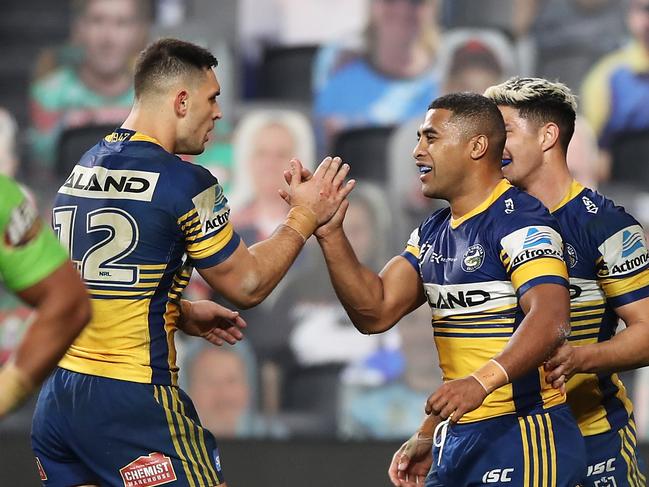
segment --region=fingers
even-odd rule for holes
[[[346,198],[351,192],[355,186],[357,180],[351,179],[345,185],[338,193],[338,198],[341,199]]]
[[[336,156],[331,161],[326,171],[323,175],[323,179],[326,181],[333,181],[335,177],[338,173],[341,166],[342,162],[341,158]]]
[[[332,181],[332,185],[335,190],[338,190],[343,183],[350,170],[350,166],[347,164],[343,164],[334,176]],[[332,165],[331,167],[333,167],[333,163]]]
[[[332,162],[332,157],[328,156],[322,161],[316,170],[313,176],[318,178],[322,178],[329,168]]]
[[[303,167],[301,163],[298,159],[292,159],[289,166],[290,168],[289,173],[290,171],[291,177],[290,186],[293,187],[297,186],[301,181],[302,171]]]
[[[566,369],[565,365],[560,365],[546,373],[546,383],[552,384],[556,381],[563,376],[565,380],[566,373]]]
[[[283,171],[283,174],[285,182],[290,186],[292,178],[292,176],[290,170],[287,170]]]
[[[393,455],[388,471],[388,475],[390,480],[394,486],[399,487],[400,485],[398,474],[397,466],[399,462],[398,458],[401,454],[400,455],[401,448]]]

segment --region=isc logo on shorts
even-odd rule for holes
[[[177,478],[170,458],[160,453],[152,453],[147,456],[141,456],[124,467],[120,469],[120,474],[124,483],[124,487],[153,487],[169,483],[177,480]]]
[[[485,473],[482,479],[482,483],[487,483],[512,482],[511,475],[514,471],[514,468],[506,468],[502,469],[494,469],[489,471]]]

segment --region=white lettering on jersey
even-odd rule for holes
[[[563,256],[562,241],[560,235],[553,228],[546,226],[528,226],[515,231],[501,239],[500,243],[503,248],[511,260],[511,267],[513,269],[526,262],[539,257],[550,257],[562,260]]]
[[[145,171],[108,169],[102,166],[86,167],[76,165],[70,175],[58,192],[64,194],[86,198],[107,199],[122,199],[142,201],[151,201],[159,178],[159,173]]]
[[[596,214],[597,213],[599,208],[587,197],[583,195],[582,199],[582,203],[583,202],[585,206],[587,211],[590,213]]]
[[[511,482],[512,480],[510,475],[514,472],[514,468],[506,468],[504,469],[494,469],[489,471],[484,474],[482,479],[482,483],[492,483],[507,482]]]
[[[224,227],[229,222],[230,209],[222,188],[219,184],[215,184],[194,197],[192,200],[197,210],[201,224],[203,233],[207,235],[216,233]]]
[[[505,206],[505,210],[504,210],[506,214],[510,214],[514,212],[515,210],[514,203],[512,198],[509,198],[504,200]]]
[[[600,245],[598,249],[603,257],[605,266],[599,273],[600,277],[616,277],[628,274],[646,265],[649,261],[649,254],[643,229],[637,224],[626,227],[611,236]]]
[[[512,285],[510,281],[490,281],[477,283],[442,285],[430,283],[424,283],[424,289],[433,312],[433,319],[440,319],[450,315],[469,314],[485,311],[498,307],[511,307],[517,305],[517,298]]]

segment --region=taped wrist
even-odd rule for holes
[[[315,213],[309,208],[302,206],[296,206],[291,208],[284,223],[284,225],[294,230],[302,237],[305,242],[313,233],[317,227],[317,218]]]
[[[508,383],[509,383],[509,378],[505,369],[495,359],[491,359],[482,367],[471,374],[480,384],[485,390],[489,394],[498,388]]]
[[[32,382],[24,372],[15,366],[12,362],[7,362],[0,370],[0,417],[5,415],[23,402],[33,390],[34,386]]]

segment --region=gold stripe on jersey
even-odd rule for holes
[[[206,468],[208,480],[210,487],[219,485],[218,477],[213,467],[202,436],[204,432],[200,426],[187,416],[184,404],[180,398],[179,393],[177,388],[172,388],[171,391],[176,401],[179,405],[181,414],[187,423],[190,434],[192,444],[196,452],[199,463],[203,463]],[[195,440],[198,436],[199,441]]]
[[[526,486],[530,486],[530,468],[529,445],[527,437],[527,428],[525,419],[518,417],[519,426],[521,431],[521,435],[523,455],[523,476],[524,480],[523,485]]]
[[[178,379],[177,354],[175,344],[175,334],[177,330],[177,321],[180,314],[180,306],[171,302],[167,302],[164,315],[163,314],[164,326],[167,342],[169,352],[168,357],[168,364],[170,372],[172,385],[177,386],[178,384]]]
[[[420,255],[420,249],[418,246],[408,245],[407,244],[405,251],[411,254],[416,258],[419,259]]]
[[[534,418],[536,420],[539,431],[540,454],[541,460],[541,472],[544,486],[548,486],[550,485],[548,481],[549,473],[549,457],[547,445],[547,436],[545,424],[541,415],[535,415]]]
[[[534,421],[532,416],[526,416],[525,418],[528,424],[529,429],[530,441],[532,460],[532,487],[539,487],[539,463],[538,446],[536,438],[536,429]]]
[[[552,258],[538,258],[521,265],[512,272],[511,277],[511,281],[516,291],[523,285],[531,280],[540,276],[558,276],[568,280],[568,276],[565,264],[558,259]]]
[[[228,223],[217,233],[199,242],[188,242],[186,249],[189,256],[195,259],[201,259],[209,257],[221,250],[229,243],[233,235],[234,231],[232,224]]]
[[[162,397],[162,405],[166,415],[168,426],[173,444],[177,454],[181,461],[185,475],[189,483],[190,487],[196,487],[196,484],[192,475],[188,461],[182,449],[178,440],[180,435],[176,431],[176,427],[172,418],[172,414],[164,387],[155,385],[154,387],[157,392],[156,399],[160,402],[157,396]]]
[[[162,147],[162,146],[158,140],[153,137],[149,136],[146,135],[142,133],[137,132],[128,140],[132,142],[143,141],[144,141],[152,143]]]
[[[479,205],[461,217],[457,218],[458,219],[451,218],[450,223],[451,228],[455,229],[463,223],[474,216],[486,210],[503,194],[513,186],[505,179],[502,179],[496,186],[490,196]]]
[[[550,458],[551,472],[551,476],[549,486],[556,486],[556,475],[558,467],[557,462],[556,449],[553,429],[551,416],[546,412],[543,416],[548,433],[548,438]]]
[[[150,383],[152,376],[150,362],[149,347],[142,347],[141,343],[150,343],[148,320],[150,300],[114,299],[91,299],[93,317],[90,323],[82,332],[68,350],[59,363],[61,367],[75,372],[141,383]]]
[[[635,291],[649,285],[649,269],[645,270],[628,278],[604,278],[599,281],[607,297],[611,298]]]
[[[621,449],[620,447],[620,453],[624,460],[627,468],[627,479],[629,487],[638,487],[638,481],[637,476],[633,467],[633,461],[629,453],[627,441],[624,434],[624,427],[617,432],[620,438]]]
[[[141,270],[150,271],[164,271],[167,266],[166,262],[165,264],[138,264],[138,268]]]
[[[549,213],[554,213],[569,202],[576,197],[585,189],[584,186],[579,183],[574,179],[571,184],[570,188],[568,192],[564,197]]]
[[[177,222],[180,227],[189,223],[190,219],[192,219],[197,216],[198,216],[197,208],[193,208],[177,219]]]

